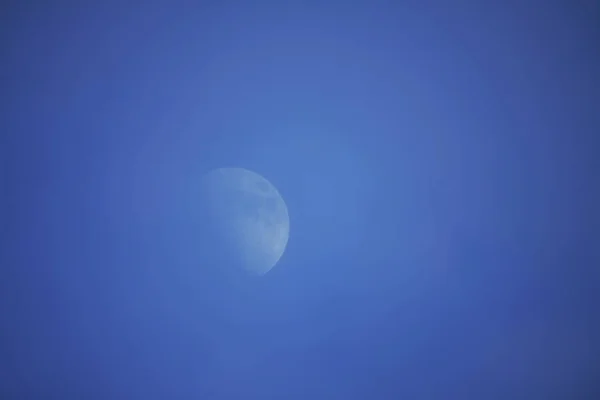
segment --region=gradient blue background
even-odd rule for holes
[[[600,279],[598,193],[600,105],[599,4],[593,1],[411,2],[197,2],[196,6],[145,1],[143,6],[24,1],[3,6],[0,24],[2,60],[1,176],[0,389],[3,399],[588,399],[599,395],[598,290]],[[277,267],[262,279],[221,276],[217,260],[207,259],[209,240],[202,228],[195,187],[202,172],[221,166],[241,166],[262,174],[278,187],[288,204],[291,221],[290,245]]]

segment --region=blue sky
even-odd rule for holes
[[[13,5],[1,18],[4,100],[2,109],[2,244],[0,389],[7,399],[239,399],[359,399],[586,398],[594,394],[594,375],[600,358],[597,310],[600,256],[595,240],[598,226],[598,133],[599,7],[591,2],[439,2],[361,2],[284,5],[280,2],[205,2],[190,6],[145,1],[144,7]],[[257,172],[273,182],[287,202],[291,227],[289,245],[278,266],[263,278],[222,277],[206,254],[211,242],[201,225],[197,184],[204,171],[223,166],[240,166]]]

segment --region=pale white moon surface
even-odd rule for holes
[[[279,192],[267,179],[256,173],[243,168],[220,168],[208,172],[203,178],[203,185],[211,216],[244,269],[259,275],[265,274],[275,266],[283,254],[288,242],[290,225],[287,206]]]

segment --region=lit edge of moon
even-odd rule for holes
[[[246,270],[256,275],[263,275],[270,271],[279,261],[285,251],[288,242],[290,225],[288,210],[283,198],[274,185],[265,178],[257,173],[243,168],[233,167],[212,169],[204,175],[203,182],[209,201],[211,213],[226,234],[230,245],[232,245],[241,266]]]

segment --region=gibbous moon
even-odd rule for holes
[[[289,237],[289,217],[287,207],[283,199],[275,187],[267,180],[257,173],[241,168],[219,168],[209,172],[204,176],[203,185],[208,204],[211,217],[225,241],[242,267],[250,272],[261,275],[266,273],[274,267],[284,253]]]

